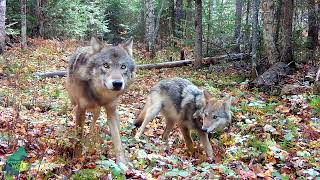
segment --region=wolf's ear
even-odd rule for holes
[[[214,97],[206,90],[203,90],[205,99],[206,99],[206,101]]]
[[[133,39],[131,36],[128,41],[127,41],[123,44],[122,45],[122,46],[128,53],[132,58],[133,56]]]
[[[223,102],[225,109],[225,111],[230,111],[231,105],[232,102],[234,98],[231,96],[223,98],[224,104]]]
[[[102,41],[101,43],[96,37],[92,37],[90,43],[90,44],[92,48],[93,52],[99,52],[103,47]]]

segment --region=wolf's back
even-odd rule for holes
[[[80,47],[76,49],[75,53],[71,56],[69,61],[68,64],[68,75],[75,73],[80,70],[81,71],[80,69],[87,65],[89,62],[89,56],[93,54],[94,54],[92,48],[93,47],[87,46],[83,47]]]
[[[162,80],[151,89],[151,93],[155,91],[161,94],[162,95],[168,96],[175,106],[176,110],[179,112],[181,109],[182,95],[184,88],[192,84],[191,82],[185,79],[179,78],[171,78],[173,79],[168,79]]]

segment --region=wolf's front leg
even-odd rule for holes
[[[83,128],[85,119],[85,115],[86,109],[82,108],[81,108],[78,106],[76,106],[74,110],[75,111],[76,127],[76,131],[77,135],[76,135],[78,139],[76,144],[75,147],[75,152],[74,156],[77,158],[81,156],[82,154],[82,149],[83,143],[82,145],[83,137]]]
[[[199,129],[198,131],[200,138],[200,140],[208,157],[212,158],[213,156],[213,150],[210,142],[208,136],[208,134]]]
[[[124,153],[124,149],[121,142],[120,133],[120,120],[115,106],[108,106],[106,107],[107,117],[107,121],[111,134],[115,152],[116,153],[117,161],[118,162],[126,163],[125,155]]]

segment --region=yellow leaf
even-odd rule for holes
[[[26,171],[30,168],[29,167],[28,163],[27,163],[23,161],[22,160],[19,167],[19,171],[22,172]]]

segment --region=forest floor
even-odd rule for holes
[[[120,111],[122,141],[126,148],[127,154],[130,161],[128,168],[114,163],[115,157],[109,132],[104,114],[98,120],[99,126],[95,142],[87,145],[86,152],[84,157],[77,159],[69,159],[72,152],[75,125],[71,115],[72,108],[64,87],[65,78],[38,78],[34,77],[35,72],[62,70],[66,69],[68,58],[74,51],[78,44],[74,41],[59,41],[35,39],[30,41],[29,49],[11,48],[0,60],[0,148],[0,177],[4,175],[4,171],[15,173],[12,169],[8,168],[9,156],[15,153],[16,157],[26,152],[26,158],[18,164],[20,178],[25,179],[32,177],[39,179],[108,179],[112,178],[123,179],[199,179],[236,178],[311,179],[320,176],[320,97],[307,92],[299,95],[288,96],[284,95],[274,96],[250,88],[246,76],[249,72],[247,66],[248,62],[240,62],[220,65],[195,71],[189,67],[155,70],[138,70],[136,80],[127,93],[121,97]],[[194,157],[188,156],[186,148],[178,130],[174,130],[170,136],[168,146],[160,139],[164,126],[161,116],[151,122],[145,132],[145,136],[141,142],[137,142],[133,137],[136,131],[132,123],[143,106],[150,87],[162,79],[176,76],[182,77],[190,80],[197,85],[203,87],[219,98],[225,93],[236,97],[232,107],[233,115],[233,123],[226,131],[212,134],[210,139],[214,152],[214,159],[208,160],[201,148],[198,136],[194,132],[193,137],[198,148]],[[306,71],[302,68],[292,76],[288,77],[288,82],[297,81],[304,77]],[[144,52],[135,51],[138,64],[151,62],[143,60]],[[14,179],[7,174],[6,179]],[[86,125],[86,134],[90,133]]]

